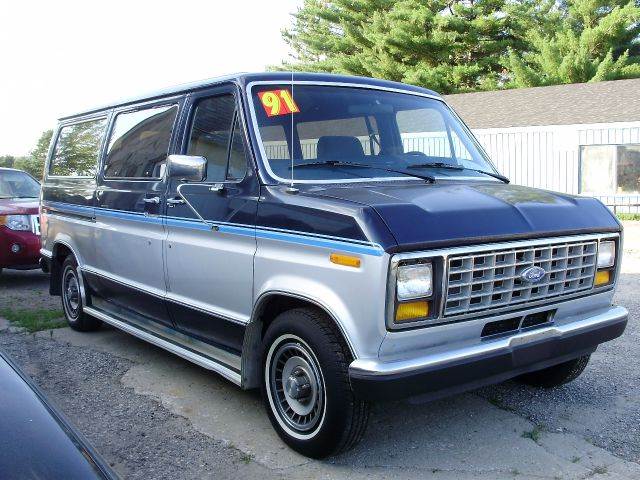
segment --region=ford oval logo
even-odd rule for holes
[[[545,276],[546,272],[543,268],[536,266],[532,266],[527,268],[521,273],[521,277],[523,280],[531,283],[535,283],[541,280]]]

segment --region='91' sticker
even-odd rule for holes
[[[291,113],[297,113],[300,111],[297,105],[293,99],[289,90],[287,89],[281,89],[277,90],[258,92],[258,96],[263,106],[268,117],[290,114]]]

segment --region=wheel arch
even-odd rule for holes
[[[262,339],[266,330],[279,314],[295,308],[310,307],[323,312],[330,320],[346,344],[351,354],[352,358],[356,358],[355,351],[343,327],[329,308],[315,299],[300,294],[276,290],[264,292],[255,302],[250,321],[246,329],[243,345],[241,374],[242,378],[242,389],[259,388],[261,371],[260,367]]]
[[[52,249],[50,278],[50,295],[61,296],[61,286],[60,277],[62,265],[68,256],[73,256],[80,265],[80,259],[75,249],[71,246],[69,242],[62,240],[56,240],[53,245]]]

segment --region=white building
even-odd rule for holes
[[[640,213],[640,79],[626,80],[450,95],[445,98],[472,129],[501,172],[509,177],[513,183],[570,193],[596,196],[618,212]]]

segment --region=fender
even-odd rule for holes
[[[319,300],[308,295],[281,290],[270,290],[262,293],[257,300],[254,305],[250,321],[248,327],[257,322],[259,322],[259,318],[262,313],[263,306],[270,297],[277,296],[285,296],[297,299],[314,305],[326,313],[338,328],[348,347],[352,356],[356,359],[356,355],[352,344],[341,322],[339,321],[337,316],[330,307]]]
[[[263,323],[261,319],[265,307],[269,300],[274,297],[288,297],[295,300],[315,306],[327,314],[327,315],[340,331],[342,337],[345,341],[353,358],[356,358],[355,352],[348,336],[347,336],[343,326],[338,320],[331,308],[320,301],[305,294],[297,293],[281,290],[274,289],[263,292],[254,303],[251,317],[246,329],[244,339],[241,358],[242,365],[241,372],[241,385],[243,389],[256,388],[260,386],[260,364],[263,327]]]
[[[71,245],[70,238],[65,234],[59,234],[54,241],[52,246],[51,253],[50,278],[50,294],[55,295],[60,295],[60,267],[57,261],[59,247],[63,246],[69,250],[76,260],[79,272],[78,273],[79,285],[82,303],[83,307],[87,306],[85,289],[83,276],[82,275],[82,267],[83,263],[82,258],[78,255],[78,250]]]
[[[53,241],[51,250],[52,254],[52,259],[55,260],[57,255],[57,249],[59,245],[62,245],[69,249],[75,258],[77,263],[80,268],[84,265],[84,261],[80,254],[79,255],[78,249],[73,246],[73,242],[70,236],[64,233],[59,233]]]

